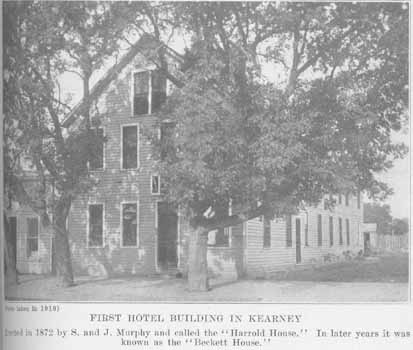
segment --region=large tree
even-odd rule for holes
[[[4,83],[5,141],[4,145],[5,183],[7,192],[10,198],[30,207],[40,215],[44,226],[51,226],[54,233],[55,261],[59,284],[69,286],[73,284],[73,280],[68,231],[65,223],[72,203],[78,194],[83,194],[95,184],[89,173],[88,163],[97,156],[104,139],[92,130],[89,115],[90,106],[89,95],[89,83],[93,74],[101,69],[106,60],[118,51],[120,38],[128,25],[117,12],[120,7],[116,3],[90,2],[6,2],[4,6]],[[84,106],[80,113],[84,121],[80,127],[68,134],[61,125],[69,110],[61,93],[59,78],[62,74],[72,72],[82,77]],[[23,156],[31,163],[35,178],[28,182],[27,173],[21,168]]]
[[[407,108],[408,92],[408,11],[406,3],[247,3],[204,2],[200,3],[177,3],[173,5],[171,21],[190,41],[180,71],[174,72],[174,79],[179,81],[160,117],[176,125],[165,146],[158,144],[160,168],[166,197],[184,212],[191,225],[188,272],[189,288],[195,290],[207,290],[207,234],[210,230],[234,225],[262,214],[277,215],[291,213],[304,203],[315,204],[327,193],[366,191],[373,198],[382,198],[391,192],[386,184],[379,182],[375,175],[390,168],[394,158],[403,156],[405,147],[391,143],[390,132],[400,129]],[[232,216],[222,209],[232,202]]]

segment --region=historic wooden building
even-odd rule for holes
[[[75,274],[105,275],[126,274],[154,274],[167,270],[186,272],[188,227],[179,215],[173,211],[162,200],[160,193],[160,178],[154,171],[150,140],[145,131],[156,123],[153,114],[165,99],[168,91],[166,79],[152,66],[137,54],[129,59],[111,82],[105,85],[105,76],[97,84],[103,93],[93,104],[91,116],[99,112],[100,123],[96,130],[108,137],[101,153],[90,165],[91,175],[100,180],[95,189],[74,201],[68,220],[72,257]],[[265,217],[256,218],[238,226],[209,233],[208,259],[211,275],[237,278],[242,275],[255,276],[265,276],[285,267],[326,260],[331,256],[343,256],[350,251],[356,253],[363,248],[361,228],[363,213],[360,195],[347,194],[336,196],[337,205],[330,211],[323,202],[317,207],[309,207],[290,217],[271,220]],[[18,271],[22,273],[46,273],[51,271],[52,257],[51,250],[52,234],[42,226],[38,217],[27,208],[14,204],[8,214],[14,231]],[[73,113],[64,122],[65,128],[76,128],[83,121]],[[161,138],[166,129],[160,130]]]

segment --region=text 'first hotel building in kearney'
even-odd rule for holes
[[[169,208],[160,195],[160,178],[153,171],[150,140],[142,133],[143,128],[155,124],[154,113],[166,98],[167,80],[153,67],[148,66],[142,56],[136,55],[123,62],[123,69],[103,88],[103,92],[92,105],[91,115],[98,109],[101,123],[97,131],[106,137],[100,157],[91,163],[91,174],[99,180],[97,186],[91,191],[73,202],[67,224],[69,232],[74,275],[150,275],[166,271],[185,274],[187,266],[189,226],[179,214]],[[307,207],[296,214],[274,219],[258,217],[231,228],[210,232],[208,238],[208,264],[211,276],[235,279],[242,276],[263,277],[302,264],[308,264],[359,253],[364,248],[364,238],[362,230],[363,210],[360,194],[333,195],[336,205],[331,210],[323,200],[317,207]],[[43,227],[38,216],[26,206],[14,203],[8,213],[9,222],[13,237],[17,268],[20,273],[50,273],[52,268],[52,247],[53,237],[51,229]],[[77,128],[82,121],[74,113],[63,122],[68,129]]]

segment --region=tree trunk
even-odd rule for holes
[[[207,254],[207,249],[208,231],[203,227],[196,227],[191,234],[189,240],[189,247],[188,270],[188,289],[191,291],[209,291],[208,275]]]
[[[74,281],[73,274],[68,232],[66,228],[66,220],[68,211],[67,208],[63,208],[59,205],[58,205],[55,213],[56,217],[54,227],[55,239],[54,237],[55,249],[55,255],[57,279],[57,284],[62,287],[68,287],[74,285]]]
[[[5,214],[3,214],[4,226],[4,239],[5,237],[4,246],[4,252],[5,274],[5,281],[7,286],[14,285],[18,283],[17,271],[16,266],[16,260],[14,254],[13,246],[11,242],[12,240],[11,234],[9,226],[8,220]]]

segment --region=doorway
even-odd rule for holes
[[[295,222],[296,230],[296,262],[297,264],[301,263],[302,258],[301,255],[301,221],[298,217]]]
[[[177,246],[178,216],[175,210],[166,202],[158,202],[158,207],[157,211],[158,217],[158,265],[160,269],[164,270],[176,268],[178,260],[177,251]]]
[[[364,255],[366,256],[370,255],[371,246],[370,243],[370,233],[365,232],[364,235]]]

